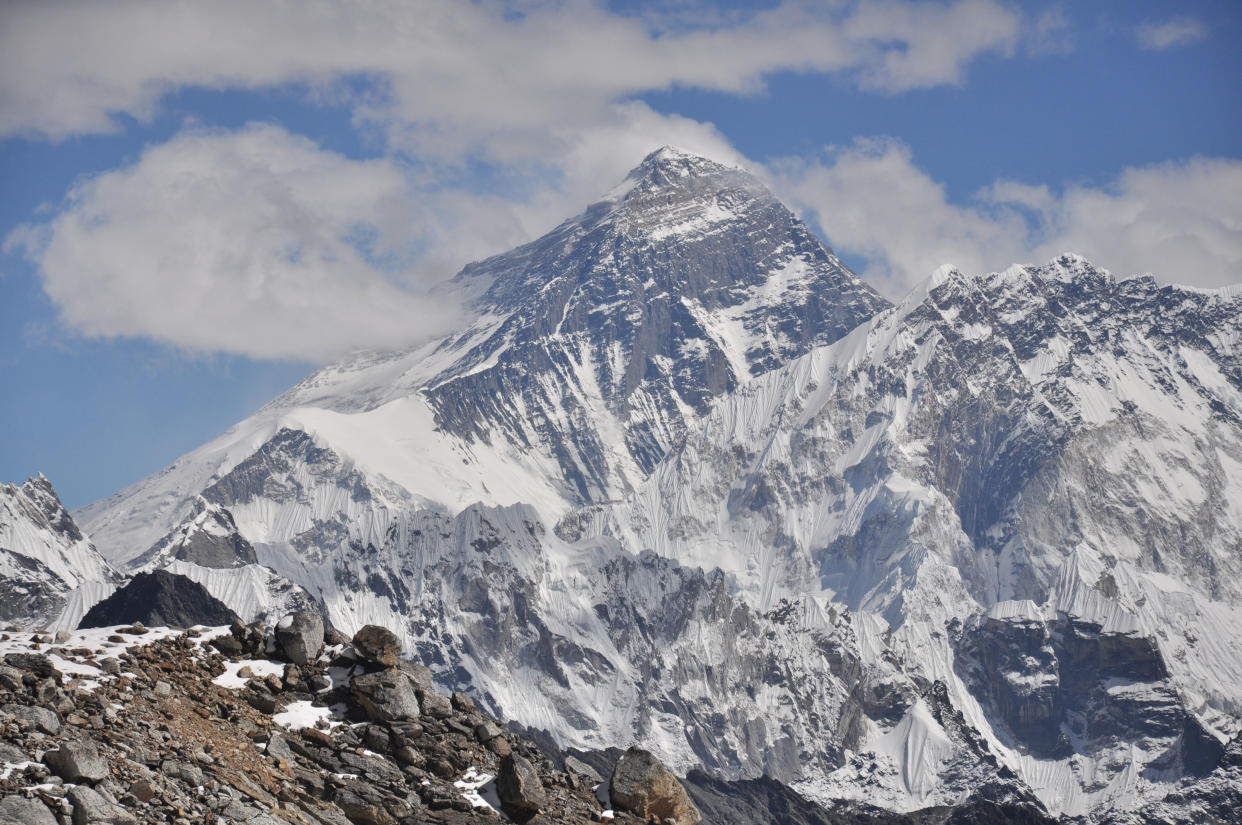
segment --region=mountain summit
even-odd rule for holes
[[[155,476],[76,514],[106,559],[125,571],[162,567],[198,582],[246,620],[314,602],[337,629],[385,625],[444,687],[468,692],[485,709],[582,750],[640,744],[678,772],[698,767],[724,778],[774,777],[822,803],[849,797],[903,812],[974,804],[1110,822],[1217,770],[1195,793],[1214,793],[1242,707],[1242,567],[1238,501],[1242,501],[1242,296],[1117,279],[1076,256],[974,277],[944,267],[893,307],[860,281],[748,172],[666,147],[651,155],[605,198],[531,243],[467,267],[449,284],[472,314],[462,330],[409,352],[369,353],[323,368],[249,419]]]
[[[458,333],[407,352],[366,354],[323,368],[218,440],[160,474],[82,511],[96,543],[125,561],[145,551],[191,512],[195,496],[257,451],[289,444],[281,430],[305,434],[319,448],[339,455],[341,465],[370,466],[396,510],[410,497],[424,505],[457,511],[472,503],[531,503],[553,521],[575,505],[618,499],[638,485],[710,402],[750,378],[842,336],[888,303],[860,280],[753,176],[741,169],[667,147],[651,154],[610,195],[530,244],[466,267],[451,283],[474,320]]]

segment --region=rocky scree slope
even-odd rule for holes
[[[0,633],[0,727],[5,733],[0,748],[0,823],[89,825],[178,822],[355,825],[521,822],[535,823],[646,822],[620,807],[606,812],[594,789],[600,780],[581,762],[560,770],[548,757],[477,710],[468,696],[436,692],[426,667],[388,657],[399,642],[382,628],[366,627],[352,646],[330,633],[325,656],[322,625],[314,614],[305,614],[298,633],[264,631],[260,624],[175,632],[138,625],[24,640]],[[278,647],[306,642],[316,653],[301,665],[283,659]],[[650,800],[685,794],[674,778],[659,786],[638,784]],[[697,825],[699,818],[692,805],[662,823]]]

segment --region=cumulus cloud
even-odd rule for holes
[[[545,145],[549,123],[589,120],[619,100],[644,91],[690,86],[738,94],[758,91],[765,75],[778,71],[844,72],[871,88],[896,91],[961,81],[965,67],[981,53],[1010,51],[1018,35],[1021,16],[992,0],[963,0],[932,4],[895,0],[860,4],[789,2],[756,13],[670,25],[661,18],[616,14],[585,0],[522,3],[382,0],[360,8],[347,0],[307,0],[291,15],[285,5],[241,0],[180,4],[149,0],[120,2],[7,4],[0,27],[0,132],[62,136],[117,128],[117,114],[150,117],[164,94],[179,87],[266,88],[296,82],[331,91],[342,78],[365,76],[380,81],[385,93],[354,100],[360,115],[394,127],[423,152],[451,155],[466,150],[521,154]]]
[[[1217,287],[1242,281],[1242,160],[1222,158],[1201,158],[1125,170],[1106,186],[1071,185],[1059,190],[1012,181],[996,181],[964,204],[951,202],[943,186],[916,165],[909,147],[893,139],[863,139],[812,161],[793,159],[772,165],[771,173],[779,189],[815,221],[838,250],[866,257],[868,263],[863,275],[892,297],[899,296],[942,264],[951,262],[965,271],[982,272],[1001,269],[1014,262],[1040,263],[1065,252],[1077,252],[1120,275],[1151,273],[1165,281]]]
[[[1207,38],[1208,30],[1204,23],[1194,17],[1180,16],[1162,22],[1144,24],[1135,30],[1141,47],[1151,50],[1165,50],[1194,43]]]
[[[18,227],[5,241],[6,252],[19,248],[39,263],[45,288],[68,324],[89,336],[144,336],[190,350],[236,353],[271,359],[324,359],[364,342],[377,346],[399,346],[448,330],[454,321],[452,310],[429,300],[403,280],[409,240],[418,215],[403,172],[389,160],[353,160],[320,149],[312,142],[274,126],[258,125],[235,132],[189,131],[166,143],[146,149],[132,165],[81,181],[69,194],[63,209],[46,225]]]
[[[189,132],[145,151],[136,163],[80,183],[52,218],[10,234],[7,246],[27,250],[66,323],[87,334],[147,336],[190,349],[323,360],[358,347],[395,346],[434,332],[452,310],[428,312],[426,289],[467,263],[535,237],[610,188],[650,149],[668,142],[726,160],[743,160],[710,124],[656,112],[634,97],[646,91],[694,87],[739,95],[760,92],[766,76],[779,71],[832,73],[882,94],[961,81],[971,61],[983,53],[1012,51],[1021,17],[993,0],[958,0],[936,4],[883,0],[879,4],[786,2],[759,12],[618,15],[588,0],[485,2],[379,0],[360,9],[348,0],[307,0],[291,15],[283,5],[235,0],[190,4],[123,0],[113,3],[10,3],[0,10],[0,134],[55,139],[123,128],[126,117],[151,118],[168,93],[184,88],[297,90],[350,107],[355,127],[379,130],[383,160],[348,160],[270,126],[231,132]]]

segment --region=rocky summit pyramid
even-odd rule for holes
[[[1036,822],[1051,817],[1138,821],[1157,800],[1174,819],[1196,804],[1227,808],[1242,713],[1242,485],[1242,295],[1116,278],[1075,256],[980,276],[943,268],[894,307],[859,280],[746,171],[665,147],[649,156],[614,191],[541,239],[465,268],[446,288],[471,316],[460,332],[406,352],[366,353],[322,369],[251,417],[155,476],[75,514],[106,560],[124,571],[167,569],[197,581],[246,621],[310,605],[347,634],[368,623],[387,626],[445,689],[464,691],[490,713],[587,753],[639,744],[680,773],[786,784],[826,807],[868,804],[924,818],[980,810]]]
[[[369,353],[323,368],[224,436],[157,475],[78,513],[109,557],[125,563],[142,553],[189,515],[197,495],[231,510],[239,525],[247,521],[257,455],[267,471],[277,464],[314,465],[315,482],[301,497],[345,496],[312,509],[342,512],[364,542],[384,534],[388,514],[414,506],[457,511],[473,503],[534,505],[546,518],[557,519],[575,505],[619,499],[640,482],[713,400],[751,377],[838,338],[889,304],[863,283],[754,177],[741,169],[667,147],[652,154],[603,200],[536,241],[464,269],[447,288],[474,318],[461,332],[408,352]],[[312,517],[303,512],[278,518],[282,525],[263,515],[262,541],[311,541]]]

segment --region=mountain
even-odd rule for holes
[[[688,567],[718,567],[731,575],[745,601],[764,610],[790,593],[811,594],[885,620],[884,651],[917,680],[941,680],[968,723],[1057,811],[1081,815],[1117,797],[1139,798],[1162,780],[1211,767],[1239,725],[1242,599],[1242,472],[1242,295],[1157,285],[1151,278],[1118,280],[1069,255],[1049,264],[975,277],[944,268],[901,303],[839,341],[747,384],[721,402],[633,497],[610,511],[607,530],[626,546],[644,547]],[[859,778],[850,765],[811,795],[849,794]],[[911,734],[890,738],[872,738],[876,754],[902,760]],[[894,801],[916,789],[900,771],[891,784]]]
[[[0,622],[41,627],[54,621],[72,600],[70,610],[78,616],[92,603],[108,593],[119,582],[119,577],[79,529],[71,515],[64,508],[49,481],[40,474],[19,487],[11,483],[0,487]]]
[[[1242,702],[1239,567],[1242,563],[1242,295],[1115,279],[1077,256],[975,277],[945,267],[893,307],[858,280],[747,172],[667,148],[652,154],[612,194],[535,242],[466,268],[446,287],[471,313],[460,332],[408,352],[363,354],[324,368],[225,434],[147,480],[76,513],[107,560],[127,570],[167,569],[194,579],[246,620],[313,603],[337,629],[386,625],[445,689],[466,691],[487,711],[561,746],[588,751],[642,744],[680,774],[697,768],[723,780],[770,778],[825,806],[878,805],[903,815],[936,810],[962,819],[1129,816],[1175,791],[1209,796],[1227,775]]]
[[[473,318],[459,333],[408,352],[366,354],[322,369],[242,424],[154,476],[78,513],[105,554],[119,564],[129,563],[189,515],[197,495],[229,509],[246,536],[257,544],[313,543],[322,547],[346,540],[341,523],[317,514],[339,514],[362,543],[382,541],[392,513],[419,507],[457,512],[471,504],[531,504],[552,521],[579,504],[617,499],[637,486],[712,400],[748,379],[818,345],[834,341],[888,303],[855,276],[749,173],[667,147],[650,155],[606,198],[536,241],[464,269],[446,288]],[[257,478],[277,472],[282,489],[257,504],[251,495]],[[278,502],[282,512],[269,512],[266,501]]]
[[[96,628],[139,623],[144,625],[183,628],[199,625],[214,626],[231,624],[238,617],[220,601],[209,594],[203,586],[185,577],[161,569],[150,573],[138,573],[122,587],[92,607],[78,624],[78,628]]]

